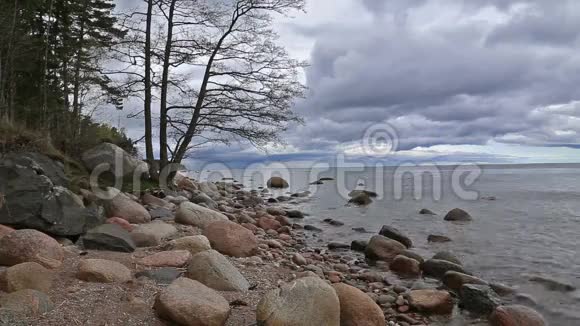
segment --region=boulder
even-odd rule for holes
[[[442,281],[445,286],[454,291],[459,292],[461,288],[464,284],[470,284],[489,285],[485,281],[473,276],[454,271],[449,271],[444,274]]]
[[[193,236],[184,237],[173,240],[168,243],[170,248],[174,250],[185,250],[190,251],[191,255],[195,255],[198,253],[211,249],[211,245],[209,241],[205,236],[201,235]]]
[[[288,182],[282,178],[280,177],[271,177],[267,182],[268,189],[269,188],[288,188],[289,186]]]
[[[548,324],[538,312],[528,307],[517,305],[511,305],[509,306],[503,306],[497,307],[491,315],[489,319],[492,326],[547,326]]]
[[[230,291],[247,292],[250,286],[248,282],[235,266],[230,263],[226,257],[214,250],[207,250],[193,256],[190,261],[186,275],[187,277],[198,281],[216,290],[223,291]]]
[[[363,252],[365,251],[368,244],[368,241],[362,240],[353,240],[351,243],[351,250],[356,251]]]
[[[454,303],[449,292],[445,291],[430,289],[425,289],[423,290],[412,290],[408,295],[409,303],[413,309],[423,313],[443,315],[451,314],[454,307]]]
[[[191,253],[186,250],[177,250],[173,251],[165,251],[156,253],[145,257],[140,260],[140,264],[150,267],[182,267],[186,265],[191,258]]]
[[[421,255],[414,251],[410,250],[406,250],[402,252],[401,251],[400,255],[405,256],[409,258],[411,258],[417,261],[422,264],[424,262],[424,258]]]
[[[35,262],[26,262],[10,267],[3,272],[0,277],[0,282],[2,290],[9,293],[27,289],[36,290],[42,292],[47,292],[50,290],[55,275],[52,271]]]
[[[276,326],[280,325],[289,326],[340,326],[341,311],[340,310],[340,302],[335,290],[331,286],[321,279],[317,277],[305,277],[283,285],[279,288],[266,293],[262,299],[258,304],[256,312],[258,326]]]
[[[178,232],[177,228],[170,224],[159,221],[155,221],[150,223],[138,225],[130,234],[133,241],[137,247],[151,247],[160,245],[164,239],[166,239],[172,236]]]
[[[390,270],[400,275],[405,276],[411,276],[411,277],[420,275],[421,271],[420,264],[417,260],[401,255],[397,255],[394,259],[390,264]]]
[[[282,226],[281,223],[276,220],[276,219],[265,216],[261,216],[257,221],[257,226],[261,228],[266,231],[269,230],[277,230]]]
[[[180,205],[175,216],[175,222],[182,224],[195,226],[204,229],[208,225],[216,221],[228,221],[229,219],[223,214],[205,207],[189,202],[185,202]]]
[[[461,261],[460,260],[457,256],[450,252],[446,251],[440,251],[442,252],[438,252],[431,258],[433,259],[440,260],[444,260],[458,265],[462,265]]]
[[[305,218],[305,214],[303,212],[296,210],[288,210],[287,212],[286,210],[286,215],[290,218],[299,219],[303,219]]]
[[[352,286],[345,284],[335,284],[333,287],[339,299],[340,305],[340,326],[385,326],[385,318],[382,310],[367,294]]]
[[[461,209],[457,208],[455,208],[447,213],[444,219],[446,221],[470,221],[473,219],[472,218],[469,213]]]
[[[273,216],[285,216],[287,215],[286,211],[280,208],[274,207],[268,207],[266,210],[267,213]]]
[[[117,177],[132,177],[135,175],[140,176],[143,174],[147,174],[149,169],[148,164],[134,157],[116,145],[109,143],[102,143],[87,151],[82,154],[81,158],[86,168],[91,171],[98,167],[102,167],[104,171],[108,171]]]
[[[497,295],[488,285],[468,284],[464,284],[461,288],[459,292],[460,301],[459,306],[464,309],[473,313],[480,314],[486,316],[490,315],[501,303],[500,299]]]
[[[88,231],[80,240],[80,244],[83,248],[93,250],[99,250],[123,252],[135,252],[136,246],[132,239],[130,234],[126,230],[119,226],[114,224],[104,224]]]
[[[88,259],[80,261],[78,269],[77,278],[86,282],[105,283],[122,283],[130,281],[132,277],[131,271],[124,265],[114,261],[99,259]]]
[[[17,230],[5,236],[0,239],[0,265],[11,266],[27,262],[35,262],[48,268],[57,268],[61,266],[64,257],[64,253],[61,246],[56,240],[41,232],[34,230]]]
[[[180,278],[172,282],[170,286],[161,291],[156,298],[154,305],[154,309],[158,316],[179,325],[212,326],[221,326],[225,325],[230,313],[230,307],[228,301],[223,298],[220,294],[197,281],[185,278]]]
[[[421,264],[421,268],[426,276],[434,277],[440,279],[449,271],[453,271],[465,274],[470,274],[465,271],[463,267],[448,261],[435,259],[430,259]]]
[[[428,209],[424,209],[426,208],[420,210],[419,214],[424,215],[435,215],[437,214],[432,211]]]
[[[206,227],[203,233],[209,240],[212,248],[226,255],[236,257],[249,257],[256,254],[258,247],[258,242],[253,232],[236,223],[228,221],[218,221],[210,224]]]
[[[175,206],[169,202],[163,199],[157,197],[149,193],[145,193],[141,198],[141,202],[145,205],[161,207],[169,208],[170,209],[174,208]]]
[[[21,228],[34,229],[57,236],[76,236],[85,232],[88,227],[87,224],[99,218],[96,214],[101,213],[98,209],[85,207],[81,198],[66,188],[68,181],[64,175],[64,167],[60,164],[41,154],[20,153],[16,154],[8,154],[0,158],[0,192],[3,196],[4,205],[0,205],[0,224]]]
[[[217,208],[217,204],[214,200],[204,193],[200,192],[192,198],[191,201],[192,202],[196,204],[204,204],[208,207],[213,209]]]
[[[379,234],[383,236],[397,241],[401,243],[407,247],[407,248],[411,248],[412,246],[412,242],[410,238],[405,235],[400,231],[397,228],[389,226],[383,226],[379,233]]]
[[[390,262],[398,255],[407,249],[404,245],[399,242],[385,237],[380,235],[377,235],[372,237],[367,246],[365,252],[366,257],[372,260],[380,260]]]
[[[27,289],[0,296],[0,312],[4,312],[0,315],[6,315],[6,312],[19,316],[30,317],[38,316],[48,312],[54,309],[54,305],[47,295],[39,291],[31,289]],[[14,325],[18,325],[15,320]]]
[[[126,195],[119,192],[115,197],[105,202],[105,207],[108,217],[119,217],[126,220],[130,223],[135,224],[147,223],[151,221],[151,216],[149,212],[139,203],[133,200]]]

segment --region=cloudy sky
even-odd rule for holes
[[[193,154],[195,160],[226,162],[231,165],[241,165],[253,162],[287,161],[298,165],[314,161],[333,162],[337,154],[344,154],[348,160],[391,163],[404,162],[478,162],[501,163],[580,162],[580,2],[574,0],[517,0],[307,0],[307,12],[276,20],[281,41],[295,57],[308,60],[311,65],[304,71],[304,80],[310,89],[307,98],[296,103],[296,111],[305,118],[306,124],[292,127],[285,135],[286,146],[271,147],[264,151],[257,150],[242,142],[229,147],[205,148]],[[128,129],[138,139],[142,133],[139,122],[133,122]],[[395,140],[387,145],[382,144],[385,139]]]

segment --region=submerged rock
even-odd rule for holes
[[[557,279],[539,275],[532,275],[529,279],[530,281],[538,283],[544,285],[547,289],[552,291],[567,292],[571,292],[576,290],[575,286],[562,280]]]
[[[428,209],[424,209],[426,208],[420,210],[419,214],[424,215],[438,215],[432,211]]]
[[[469,213],[461,209],[457,208],[454,209],[448,212],[444,219],[446,221],[470,221],[473,219],[472,218]]]
[[[372,199],[371,198],[368,194],[364,193],[361,193],[351,198],[349,201],[350,204],[354,204],[360,206],[364,206],[368,205],[372,203]]]

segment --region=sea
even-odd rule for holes
[[[294,198],[292,204],[282,204],[309,214],[302,223],[319,227],[324,231],[312,239],[312,246],[322,245],[330,241],[349,243],[353,240],[367,240],[384,225],[396,227],[412,239],[416,251],[427,258],[439,251],[450,251],[459,257],[466,269],[485,280],[504,284],[516,289],[519,294],[511,303],[527,305],[541,312],[549,323],[556,326],[580,326],[580,291],[554,291],[542,284],[530,281],[531,276],[539,274],[580,288],[580,164],[537,164],[533,165],[469,165],[447,166],[427,165],[355,167],[334,168],[320,167],[298,169],[269,167],[243,169],[204,171],[191,174],[198,179],[216,181],[230,178],[250,189],[262,190],[271,175],[283,176],[291,186],[287,189],[270,192],[273,197],[301,192],[301,197]],[[370,205],[361,207],[348,204],[350,190],[364,190],[378,194]],[[465,209],[473,218],[472,222],[458,223],[444,221],[445,213],[454,208]],[[430,234],[447,236],[453,240],[447,243],[430,243],[426,240]],[[324,219],[332,219],[345,223],[341,227],[329,226]],[[425,207],[438,215],[422,215],[418,212]],[[310,184],[321,178],[333,178],[320,184]],[[359,233],[352,228],[364,228],[371,233]],[[448,321],[448,325],[462,325],[462,322]]]

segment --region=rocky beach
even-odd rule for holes
[[[41,154],[19,153],[0,157],[3,199],[0,208],[0,262],[1,268],[0,324],[7,325],[311,325],[527,325],[547,325],[542,316],[532,308],[512,304],[516,291],[509,287],[479,279],[477,271],[467,270],[452,252],[440,252],[426,258],[413,250],[413,240],[395,227],[386,225],[376,232],[368,232],[368,241],[342,242],[338,239],[324,243],[312,241],[326,230],[303,222],[308,213],[295,209],[299,203],[310,200],[307,192],[273,196],[289,185],[281,178],[272,178],[259,189],[248,189],[232,180],[220,182],[200,182],[178,174],[174,190],[153,189],[139,193],[123,193],[108,187],[109,199],[101,200],[89,189],[80,189],[75,193],[66,187],[69,183],[60,164]],[[450,223],[469,223],[471,215],[458,207],[443,218]],[[353,205],[372,202],[373,192],[353,192]],[[562,291],[572,291],[569,285],[549,279],[537,280]],[[125,169],[137,169],[141,162],[126,159]],[[342,226],[342,222],[328,218],[323,222],[331,227]],[[434,235],[429,241],[446,242],[445,237]],[[112,145],[99,150],[120,151]],[[331,177],[317,183],[333,182]],[[88,156],[84,164],[92,165]]]

